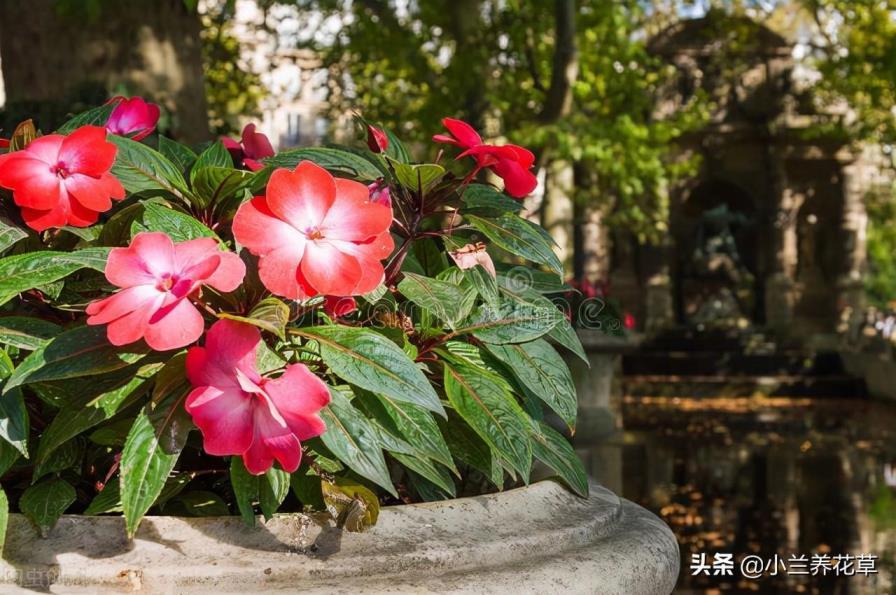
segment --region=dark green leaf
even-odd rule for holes
[[[184,390],[166,397],[148,412],[140,412],[128,436],[121,458],[120,477],[123,508],[129,537],[133,537],[144,515],[160,495],[185,443],[193,423],[184,408],[184,401],[188,391]]]
[[[19,500],[19,507],[22,512],[38,529],[42,536],[46,537],[49,532],[64,512],[76,499],[75,489],[67,482],[59,478],[49,478],[26,489]]]
[[[285,328],[290,316],[289,306],[276,297],[268,297],[257,304],[246,317],[225,313],[218,313],[219,317],[247,323],[272,333],[281,339],[285,339]]]
[[[466,206],[466,210],[486,210],[489,212],[519,212],[523,206],[522,201],[515,200],[504,193],[491,186],[483,184],[470,184],[464,192],[462,197]]]
[[[445,170],[442,166],[435,164],[419,164],[415,165],[393,162],[393,167],[396,176],[400,184],[413,191],[419,191],[424,190],[444,175]]]
[[[587,474],[580,459],[568,441],[558,432],[543,422],[538,422],[533,428],[531,434],[531,442],[534,455],[554,470],[566,484],[580,496],[587,497],[589,491]]]
[[[16,462],[21,455],[17,449],[5,440],[0,440],[0,476],[6,473]]]
[[[0,259],[0,304],[5,303],[20,293],[29,289],[46,285],[63,278],[74,272],[83,268],[89,268],[102,272],[104,271],[109,248],[88,248],[69,253],[49,251],[32,252],[10,256]]]
[[[345,326],[332,325],[298,329],[292,332],[318,342],[322,359],[335,374],[344,380],[372,392],[387,395],[396,400],[413,403],[444,416],[444,409],[437,395],[428,380],[412,360],[393,342],[372,330]]]
[[[455,332],[459,334],[472,334],[483,341],[496,344],[527,342],[540,337],[553,329],[564,316],[554,305],[538,305],[506,299],[496,306],[482,304]]]
[[[198,517],[230,516],[230,511],[226,503],[218,496],[213,492],[201,490],[196,490],[183,493],[177,496],[176,501],[183,505],[188,515]]]
[[[102,393],[84,408],[76,411],[66,410],[61,411],[44,431],[41,437],[35,460],[38,464],[44,461],[57,447],[86,430],[114,416],[120,409],[128,406],[145,394],[145,389],[148,385],[147,376],[136,376],[121,385],[107,392]]]
[[[230,167],[206,167],[196,172],[193,181],[194,198],[197,205],[204,208],[210,205],[219,205],[227,202],[243,189],[247,187],[252,180],[253,174],[247,171],[234,169]]]
[[[278,468],[270,467],[261,478],[259,485],[259,503],[266,520],[272,518],[289,493],[290,485],[290,474]]]
[[[230,481],[234,492],[234,496],[243,521],[249,527],[255,527],[255,518],[254,503],[258,501],[260,477],[250,474],[246,469],[241,456],[232,456],[230,463]]]
[[[439,462],[455,471],[454,463],[449,449],[435,419],[429,411],[413,404],[395,400],[385,395],[366,394],[364,402],[365,407],[376,420],[388,431],[402,438],[418,452]]]
[[[61,333],[63,328],[53,323],[39,318],[11,316],[0,318],[0,343],[30,351],[37,349],[46,344],[48,340]]]
[[[30,422],[28,413],[25,407],[23,395],[19,389],[4,392],[0,396],[0,437],[24,456],[28,458],[28,440],[30,432]],[[13,363],[5,351],[0,350],[0,379],[7,379],[13,371]]]
[[[460,287],[452,283],[406,272],[398,287],[399,291],[416,305],[430,312],[453,328],[468,314],[476,295],[471,296]]]
[[[64,332],[52,339],[42,347],[33,352],[20,363],[7,382],[4,391],[20,385],[43,381],[66,379],[99,374],[120,369],[134,363],[144,357],[148,350],[145,345],[135,344],[119,347],[112,346],[106,337],[106,329],[101,326],[81,326]]]
[[[120,483],[116,480],[112,480],[104,486],[101,492],[95,496],[83,514],[88,516],[112,513],[118,513],[122,512],[122,508],[120,494]]]
[[[450,496],[456,497],[456,489],[450,474],[443,466],[428,459],[400,453],[392,452],[391,455],[400,463],[409,469],[425,478],[440,488]]]
[[[35,465],[33,473],[32,482],[36,481],[48,473],[56,473],[68,469],[74,469],[78,472],[83,459],[86,443],[84,437],[77,437],[66,442],[56,449],[42,462]]]
[[[210,167],[231,168],[234,166],[232,157],[221,141],[216,141],[210,145],[201,153],[200,153],[193,166],[190,173],[191,183],[195,181],[197,174],[202,170]]]
[[[140,222],[134,221],[131,227],[132,235],[145,231],[165,232],[175,243],[205,237],[218,239],[214,232],[193,217],[187,214],[154,202],[144,203],[144,212]]]
[[[177,195],[187,194],[187,187],[180,168],[158,152],[138,142],[120,136],[112,135],[108,139],[118,146],[118,151],[111,172],[122,184],[128,192],[133,193],[148,190],[162,190]]]
[[[528,437],[530,420],[511,394],[507,389],[504,382],[489,371],[452,357],[455,361],[444,363],[445,391],[453,407],[479,435],[510,467],[524,477],[528,477],[531,459],[531,450]]]
[[[391,480],[375,429],[368,420],[351,403],[340,391],[331,388],[332,402],[320,412],[328,430],[320,437],[325,445],[348,467],[363,477],[381,486],[394,496],[398,496]]]
[[[159,137],[159,152],[166,158],[181,169],[181,171],[186,171],[192,166],[198,156],[187,146],[161,135]]]
[[[439,419],[439,424],[445,437],[452,455],[463,463],[477,470],[497,487],[502,490],[504,471],[492,449],[455,411],[449,409],[447,423]]]
[[[27,237],[29,233],[5,217],[0,217],[0,253],[4,252],[18,241]]]
[[[530,342],[518,344],[496,345],[486,345],[487,349],[507,366],[507,368],[525,387],[557,413],[570,427],[574,427],[577,408],[577,401],[575,388],[570,371],[563,359],[550,344],[540,339]]]
[[[382,177],[382,173],[373,163],[361,156],[342,149],[326,147],[311,147],[284,151],[263,161],[268,165],[277,168],[286,168],[293,169],[302,161],[307,160],[313,162],[335,174],[340,174],[368,182]]]
[[[551,245],[540,232],[538,226],[514,214],[506,213],[495,218],[485,218],[474,215],[466,216],[472,225],[486,236],[497,246],[507,251],[537,263],[546,265],[561,276],[563,271],[560,261]]]
[[[102,126],[104,127],[115,108],[116,104],[107,103],[78,114],[74,116],[63,124],[56,130],[60,134],[67,135],[74,131],[78,128],[85,125]]]

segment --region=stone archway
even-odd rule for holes
[[[739,326],[757,321],[761,315],[761,304],[757,284],[761,265],[756,202],[749,193],[737,184],[718,178],[711,178],[699,182],[689,191],[673,214],[672,231],[674,242],[674,257],[672,273],[678,323],[711,326]]]

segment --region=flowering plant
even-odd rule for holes
[[[434,137],[462,148],[455,163],[413,163],[394,134],[367,124],[368,148],[304,148],[275,153],[265,137],[248,126],[241,141],[215,142],[196,151],[163,136],[152,137],[159,109],[139,99],[117,98],[70,121],[51,134],[41,135],[29,121],[19,126],[0,155],[0,345],[0,530],[10,509],[22,511],[45,533],[65,510],[90,515],[123,512],[130,536],[148,511],[192,515],[240,513],[249,524],[278,510],[328,509],[340,526],[362,529],[375,521],[380,502],[432,500],[529,481],[534,461],[541,461],[580,495],[588,491],[585,472],[565,438],[547,422],[548,414],[574,430],[576,398],[570,374],[555,345],[585,357],[574,330],[545,294],[564,290],[561,267],[546,231],[520,216],[521,203],[458,167],[493,168],[516,198],[532,190],[531,153],[520,147],[486,145],[469,125],[446,119],[451,136]]]

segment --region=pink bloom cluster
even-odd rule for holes
[[[264,167],[260,160],[267,157],[273,156],[275,152],[269,139],[262,133],[256,132],[256,124],[250,123],[245,126],[239,142],[227,137],[222,138],[221,141],[231,154],[237,166],[243,165],[251,171],[258,171]]]

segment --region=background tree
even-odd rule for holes
[[[26,6],[15,0],[0,0],[0,56],[7,99],[1,125],[6,131],[24,117],[36,116],[40,126],[48,131],[64,121],[66,115],[107,99],[111,93],[139,94],[163,105],[170,119],[162,124],[179,138],[192,142],[208,139],[209,135],[200,41],[200,22],[194,3],[176,0],[30,0]]]

